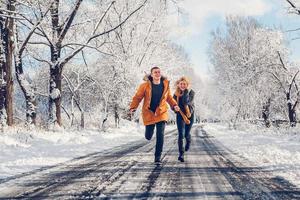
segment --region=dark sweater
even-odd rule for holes
[[[185,109],[185,105],[188,105],[190,110],[191,114],[193,114],[195,109],[194,100],[194,98],[195,92],[192,90],[189,91],[186,89],[181,97],[179,97],[179,100],[178,105],[182,111],[186,114]],[[173,98],[177,101],[177,96],[174,94]]]
[[[161,79],[160,84],[154,84],[151,80],[151,85],[152,89],[151,91],[151,95],[150,110],[154,112],[155,112],[156,109],[159,105],[164,89],[163,80],[162,81]]]

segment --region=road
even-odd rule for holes
[[[192,131],[192,145],[190,150],[185,156],[186,161],[182,163],[177,160],[177,134],[176,130],[166,133],[163,156],[161,165],[157,166],[153,163],[154,157],[155,138],[150,142],[143,140],[122,146],[103,152],[99,152],[80,157],[56,166],[48,167],[5,179],[0,181],[0,199],[269,199],[300,199],[300,190],[282,178],[274,176],[271,172],[258,167],[251,167],[248,161],[227,149],[201,127],[196,125]]]

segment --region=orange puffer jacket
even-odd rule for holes
[[[150,110],[151,94],[152,93],[151,82],[149,79],[151,77],[146,77],[145,82],[140,85],[135,95],[134,96],[130,105],[130,109],[137,109],[137,108],[139,104],[142,100],[144,97],[144,100],[142,110],[142,116],[144,124],[145,125],[155,124],[156,123],[162,121],[167,121],[168,119],[168,107],[167,103],[173,108],[177,103],[173,98],[171,95],[170,89],[169,82],[166,78],[162,77],[162,80],[164,85],[164,89],[161,100],[159,105],[156,109],[155,114],[154,112]]]

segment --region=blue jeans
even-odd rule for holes
[[[146,124],[145,133],[145,138],[150,141],[154,133],[154,129],[156,125],[156,139],[155,156],[155,160],[159,160],[160,159],[163,148],[164,136],[165,124],[167,123],[164,121],[162,121],[155,124],[147,125]]]
[[[178,133],[178,146],[179,154],[182,155],[184,154],[183,141],[185,137],[186,141],[186,146],[188,146],[189,148],[191,141],[191,137],[190,133],[192,126],[194,122],[194,115],[193,113],[190,119],[189,117],[190,123],[190,124],[186,125],[181,115],[177,113],[176,118]]]

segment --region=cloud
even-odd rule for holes
[[[178,4],[185,14],[181,15],[178,19],[178,15],[175,11],[169,17],[168,22],[174,28],[173,32],[174,31],[178,34],[185,32],[185,34],[188,33],[192,35],[196,34],[202,31],[204,27],[206,20],[210,17],[224,17],[227,15],[255,16],[262,15],[272,9],[271,3],[264,0],[225,0],[185,0]]]

